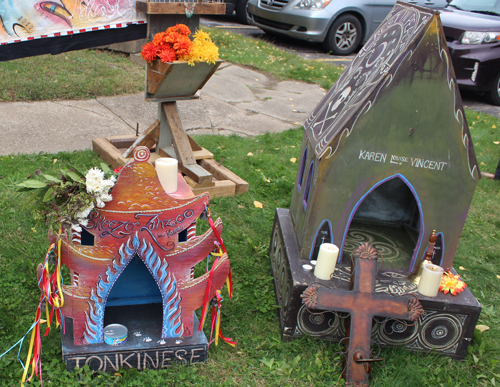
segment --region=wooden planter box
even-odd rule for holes
[[[192,98],[196,92],[204,86],[219,66],[221,61],[211,64],[204,62],[197,63],[193,66],[189,65],[187,61],[176,61],[172,63],[163,63],[156,59],[153,63],[147,63],[146,95],[146,99],[152,99],[156,100],[167,99],[179,99]]]

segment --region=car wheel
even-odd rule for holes
[[[495,105],[500,106],[500,72],[499,72],[496,77],[493,83],[493,85],[490,91],[490,101]]]
[[[241,24],[248,24],[247,19],[247,6],[248,0],[238,0],[236,4],[235,10],[236,14],[236,20]]]
[[[323,44],[323,48],[335,55],[347,55],[352,53],[357,49],[361,42],[362,36],[362,29],[360,21],[354,15],[343,15],[334,21]]]

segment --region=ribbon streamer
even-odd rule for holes
[[[198,329],[198,331],[201,331],[205,323],[208,312],[210,302],[209,297],[212,286],[213,273],[218,263],[220,257],[227,253],[227,252],[222,239],[216,228],[214,223],[209,209],[207,205],[205,205],[205,210],[207,214],[209,224],[218,242],[216,244],[218,251],[217,253],[213,252],[210,254],[215,257],[215,259],[211,267],[204,299],[200,322]],[[231,272],[229,269],[228,277],[226,278],[226,282],[228,289],[229,296],[232,298],[233,290]],[[220,327],[216,331],[216,336],[218,342]],[[218,290],[216,290],[216,295],[221,292]],[[212,313],[212,319],[214,318]]]
[[[62,290],[61,259],[61,250],[62,242],[61,237],[62,229],[58,233],[57,250],[55,243],[51,244],[47,251],[43,265],[38,266],[38,272],[39,278],[38,283],[41,293],[36,313],[35,321],[31,329],[31,335],[27,358],[21,382],[21,387],[31,380],[34,374],[39,377],[42,387],[43,383],[41,361],[42,348],[41,335],[41,324],[46,323],[45,337],[49,334],[55,312],[56,327],[59,327],[62,322],[64,332],[64,316],[61,309],[64,304],[64,298]],[[56,251],[57,258],[56,267],[51,275],[49,268],[49,257]],[[46,319],[42,321],[41,317],[43,304],[45,304],[45,309]],[[28,378],[28,373],[31,365],[31,373]]]

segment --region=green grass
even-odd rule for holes
[[[62,99],[84,99],[140,92],[144,90],[145,68],[132,62],[124,55],[104,50],[81,50],[55,55],[46,55],[24,58],[6,62],[0,62],[0,102],[13,101],[32,101]],[[207,28],[215,43],[219,46],[221,59],[250,66],[273,75],[279,79],[294,79],[316,83],[325,88],[330,88],[342,72],[341,68],[311,60],[306,60],[296,55],[276,48],[268,43],[236,34],[231,34],[215,28]]]
[[[306,337],[286,343],[280,342],[279,325],[268,252],[275,207],[288,208],[297,165],[289,160],[294,157],[298,159],[303,132],[300,128],[280,133],[247,138],[216,136],[196,136],[197,141],[215,154],[217,160],[224,158],[225,165],[251,184],[249,192],[235,197],[212,199],[211,210],[214,218],[220,216],[224,223],[223,235],[231,261],[235,291],[235,298],[223,302],[223,333],[237,341],[238,347],[232,348],[224,343],[211,347],[207,364],[188,367],[175,366],[166,370],[150,371],[121,370],[112,374],[92,373],[86,368],[68,374],[61,359],[60,338],[55,331],[43,339],[43,362],[44,378],[59,386],[185,386],[204,385],[227,386],[313,386],[336,385],[340,375],[338,345]],[[374,385],[395,387],[440,386],[494,386],[500,381],[499,355],[500,351],[500,282],[498,269],[500,233],[499,182],[484,179],[479,182],[460,243],[454,265],[462,275],[470,288],[484,306],[478,323],[491,327],[483,333],[476,331],[464,361],[457,361],[435,354],[412,353],[401,348],[385,348],[380,356],[386,359],[384,368],[375,367],[373,375]],[[100,165],[101,160],[90,151],[69,153],[8,156],[0,157],[0,335],[0,354],[22,337],[32,323],[39,294],[36,282],[36,266],[42,261],[47,246],[46,227],[33,219],[29,210],[15,191],[14,185],[38,168],[49,173],[62,163],[70,161],[82,169]],[[498,159],[497,131],[492,126],[500,127],[500,122],[490,116],[469,112],[468,119],[471,124],[477,157],[484,168],[494,170]],[[22,373],[15,349],[0,360],[0,386],[17,386]],[[255,199],[263,204],[262,210],[254,206]],[[24,361],[26,353],[26,344],[21,354]]]
[[[144,90],[144,68],[130,61],[125,56],[103,50],[82,50],[69,52],[53,56],[46,55],[24,58],[6,62],[0,62],[0,101],[31,101],[61,99],[84,99],[105,96],[139,92]]]

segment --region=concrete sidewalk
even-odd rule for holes
[[[317,85],[294,81],[279,82],[268,75],[240,66],[224,62],[202,90],[199,100],[179,101],[178,105],[183,126],[188,134],[240,135],[249,136],[271,132],[278,132],[302,125],[304,121],[326,92]],[[137,123],[139,124],[139,132],[146,130],[157,118],[158,104],[145,102],[143,93],[113,97],[102,97],[90,100],[0,103],[0,115],[2,119],[0,123],[0,155],[8,154],[68,151],[90,149],[93,138],[135,134]]]

